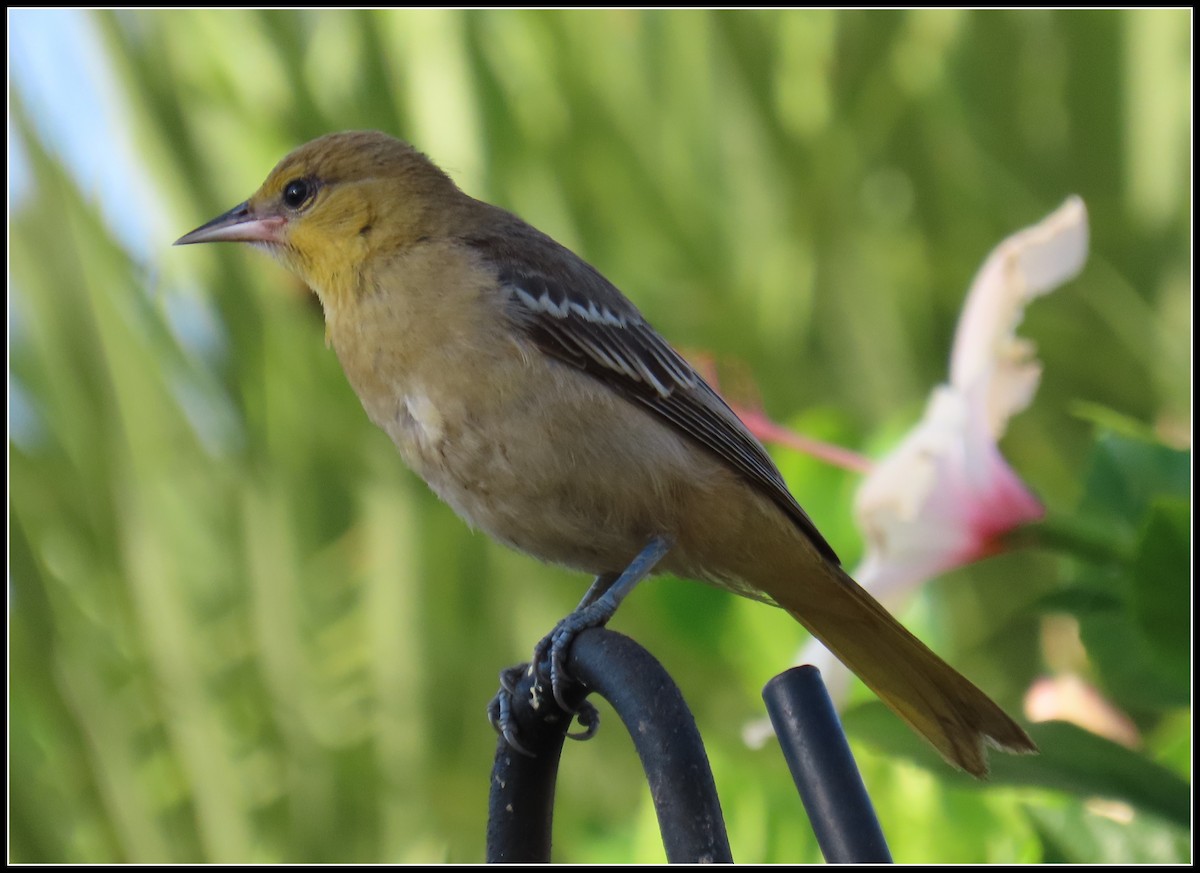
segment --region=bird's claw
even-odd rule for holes
[[[566,691],[575,681],[566,668],[566,654],[574,634],[561,634],[562,622],[536,645],[533,654],[533,663],[546,666],[550,690],[555,701],[564,712],[574,714],[577,709],[566,701]]]
[[[488,705],[488,718],[493,728],[505,741],[507,745],[515,751],[528,757],[535,757],[534,753],[525,748],[518,739],[515,721],[512,712],[512,701],[521,675],[531,668],[529,664],[519,664],[501,671],[499,675],[500,681],[500,688]]]
[[[530,704],[534,710],[540,709],[546,679],[557,707],[549,709],[545,717],[552,722],[561,713],[577,719],[585,730],[565,735],[578,740],[588,740],[597,733],[600,713],[586,699],[586,687],[567,672],[566,665],[572,642],[579,633],[587,629],[606,625],[625,596],[648,574],[671,547],[671,538],[660,535],[652,538],[621,574],[608,573],[598,576],[576,609],[559,622],[552,631],[535,646],[531,663],[508,669],[501,673],[501,689],[489,708],[489,717],[494,727],[515,750],[529,754],[517,740],[512,705],[521,676],[526,670],[533,678]]]
[[[572,642],[579,633],[587,628],[604,626],[611,617],[613,609],[606,603],[596,602],[577,609],[560,621],[553,630],[536,645],[533,653],[534,663],[548,666],[550,689],[555,700],[565,712],[576,714],[577,708],[568,702],[568,692],[577,682],[567,670],[566,663]],[[587,732],[589,737],[595,733],[594,727]]]
[[[533,674],[534,680],[530,687],[531,698],[530,703],[535,711],[540,709],[543,695],[547,684],[557,707],[571,719],[577,719],[584,730],[566,733],[567,737],[580,741],[588,740],[597,733],[600,719],[598,709],[585,698],[576,704],[568,703],[569,698],[578,697],[578,684],[565,669],[566,654],[577,629],[563,627],[565,620],[535,647],[532,662],[507,668],[500,673],[500,688],[488,706],[488,716],[493,728],[515,752],[531,757],[536,756],[520,742],[513,707],[513,700],[521,680],[526,674]]]
[[[599,726],[599,712],[586,698],[574,704],[569,699],[577,696],[578,682],[567,670],[566,664],[571,644],[578,633],[587,628],[602,625],[610,615],[597,615],[595,610],[589,610],[585,608],[572,613],[558,623],[552,632],[542,639],[534,648],[533,662],[548,673],[551,694],[560,709],[577,720],[584,730],[566,734],[569,738],[580,741],[591,739],[597,733]],[[538,690],[542,687],[540,680],[534,687]]]
[[[568,732],[567,737],[573,740],[580,741],[590,740],[598,731],[600,720],[599,712],[590,701],[584,700],[574,713],[574,717],[585,730],[575,732]]]

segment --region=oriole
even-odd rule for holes
[[[378,132],[344,132],[321,137],[285,156],[250,199],[178,240],[178,244],[244,240],[267,250],[315,290],[323,308],[329,340],[371,420],[388,433],[405,461],[466,521],[504,543],[540,559],[612,579],[653,542],[667,549],[655,569],[700,580],[785,608],[850,667],[902,718],[953,764],[977,776],[986,775],[985,743],[1018,753],[1036,750],[1025,731],[990,699],[907,631],[840,567],[838,558],[788,489],[766,451],[696,371],[650,326],[631,302],[587,262],[507,211],[472,198],[414,147]]]

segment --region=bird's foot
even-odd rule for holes
[[[566,664],[572,642],[577,634],[588,628],[605,626],[615,612],[617,603],[603,598],[578,607],[559,622],[552,631],[535,646],[533,654],[533,663],[547,669],[550,690],[558,706],[569,713],[574,711],[568,702],[568,691],[579,684],[568,672]],[[585,738],[589,738],[595,732],[594,728]]]
[[[599,724],[599,712],[585,699],[588,691],[585,685],[570,676],[566,665],[572,641],[582,631],[607,624],[624,598],[657,564],[670,548],[670,540],[663,536],[653,537],[621,574],[605,574],[597,578],[578,606],[535,646],[531,662],[506,669],[500,673],[501,688],[489,705],[489,718],[494,728],[516,752],[533,755],[518,739],[514,706],[525,702],[518,696],[528,687],[528,708],[545,722],[557,722],[562,718],[578,720],[585,730],[566,734],[573,739],[587,740],[596,734]],[[546,700],[544,691],[548,686],[553,700]]]
[[[510,667],[500,672],[500,689],[489,704],[488,713],[489,720],[496,731],[514,751],[532,758],[536,755],[519,738],[517,708],[524,708],[522,715],[539,719],[544,723],[559,723],[576,719],[584,730],[565,734],[572,739],[584,741],[595,735],[599,725],[599,714],[595,706],[585,699],[586,687],[572,679],[562,669],[557,684],[550,677],[547,662],[535,654],[535,661]],[[548,686],[553,690],[548,700],[545,692]],[[547,637],[538,646],[539,651],[551,637]]]

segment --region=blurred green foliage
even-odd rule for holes
[[[1133,711],[1188,705],[1191,698],[1190,613],[1181,607],[1191,596],[1190,561],[1190,454],[1145,441],[1104,434],[1094,449],[1078,517],[1106,534],[1110,554],[1084,554],[1070,583],[1057,596],[1078,596],[1082,639],[1116,700]]]
[[[1016,712],[1029,682],[1048,670],[1039,650],[1047,611],[1077,614],[1097,682],[1130,710],[1145,742],[1135,753],[1061,725],[1043,725],[1045,758],[998,762],[995,783],[971,786],[919,750],[899,722],[867,703],[847,713],[848,729],[897,861],[1187,861],[1191,837],[1173,802],[1190,776],[1189,616],[1189,454],[1099,442],[1078,402],[1116,410],[1165,443],[1185,442],[1190,425],[1190,11],[1061,12],[189,11],[87,13],[117,74],[133,158],[165,217],[141,257],[127,251],[92,195],[96,184],[65,166],[19,76],[10,92],[10,129],[29,172],[10,210],[10,860],[29,862],[460,862],[481,860],[493,739],[483,714],[501,667],[519,660],[580,595],[588,580],[536,564],[473,535],[399,463],[385,436],[371,428],[324,343],[318,309],[275,264],[239,247],[170,250],[171,240],[246,197],[285,152],[336,128],[377,127],[417,143],[473,194],[509,207],[584,255],[626,291],[675,344],[743,363],[772,414],[811,434],[877,454],[915,420],[931,386],[942,379],[962,294],[990,247],[1078,192],[1090,207],[1093,251],[1083,277],[1032,308],[1024,326],[1046,365],[1041,393],[1005,439],[1005,454],[1052,508],[1129,547],[1119,557],[1063,558],[1046,550],[1007,554],[938,582],[910,617],[949,658]],[[748,749],[741,729],[761,715],[760,686],[792,661],[803,634],[782,612],[669,578],[639,591],[615,622],[661,658],[688,697],[707,742],[738,861],[815,861],[820,857],[777,749]],[[557,800],[556,858],[579,862],[662,860],[653,813],[629,741],[611,715],[597,740],[567,749]],[[849,514],[855,476],[781,455],[788,481],[850,566],[861,548]],[[1133,494],[1117,486],[1150,468],[1168,477]]]

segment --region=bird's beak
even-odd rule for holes
[[[179,245],[223,241],[236,241],[258,243],[283,243],[282,232],[287,220],[279,215],[257,215],[248,200],[178,239],[173,245]]]

